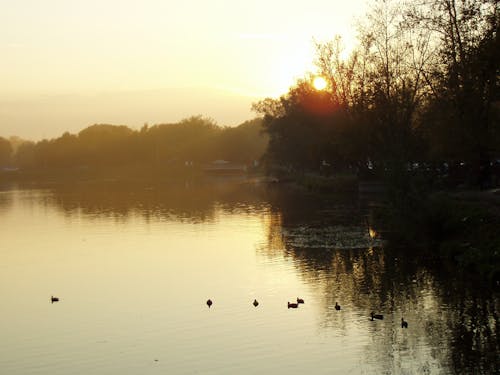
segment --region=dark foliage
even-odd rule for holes
[[[260,159],[267,145],[267,136],[262,133],[261,120],[257,119],[246,122],[235,128],[225,128],[217,126],[213,121],[197,116],[172,124],[163,124],[151,126],[145,125],[137,131],[125,126],[98,124],[87,127],[77,134],[64,133],[61,137],[55,139],[21,143],[14,155],[14,163],[23,169],[72,168],[90,168],[95,169],[137,166],[172,167],[190,165],[194,166],[220,159],[238,163],[249,163]],[[5,158],[9,155],[10,145],[7,141]]]

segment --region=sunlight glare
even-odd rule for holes
[[[322,77],[320,76],[316,76],[313,81],[313,86],[316,90],[321,91],[325,89],[327,85],[327,84],[326,80]]]

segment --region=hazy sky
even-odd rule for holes
[[[150,124],[174,122],[191,115],[201,114],[213,118],[219,125],[236,125],[255,116],[250,110],[251,103],[267,96],[280,96],[299,77],[312,68],[313,40],[331,40],[336,33],[342,35],[348,44],[352,44],[355,32],[355,17],[363,15],[365,0],[315,0],[301,1],[279,0],[176,0],[0,0],[0,136],[16,135],[35,140],[60,136],[65,130],[74,133],[93,123],[125,124],[135,128],[146,122]]]

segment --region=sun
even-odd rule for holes
[[[313,80],[313,86],[316,90],[320,91],[324,90],[327,86],[327,82],[326,81],[323,77],[319,76],[316,76]]]

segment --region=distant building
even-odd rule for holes
[[[245,164],[235,163],[228,161],[219,159],[212,162],[204,167],[204,171],[209,174],[218,175],[230,175],[245,174],[247,171],[247,167]]]

